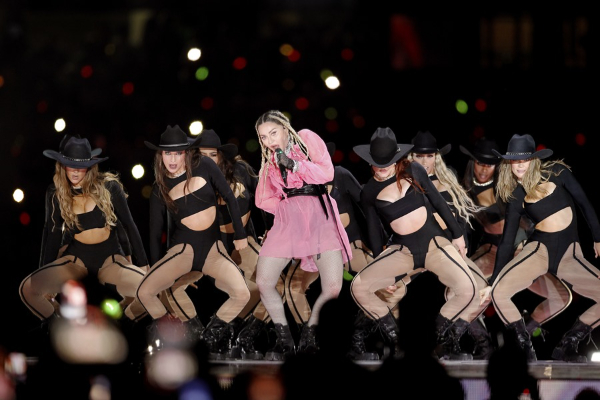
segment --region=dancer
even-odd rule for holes
[[[56,161],[53,182],[48,188],[46,194],[46,212],[39,268],[24,279],[19,288],[21,299],[31,312],[47,324],[52,319],[58,316],[49,294],[61,293],[64,283],[70,280],[80,281],[94,277],[103,285],[115,288],[122,297],[134,297],[136,289],[144,276],[144,269],[148,263],[142,241],[127,204],[127,196],[117,175],[109,172],[100,172],[98,164],[109,158],[97,158],[100,153],[99,149],[92,150],[87,139],[73,136],[66,139],[61,151],[45,150],[43,155]],[[117,220],[121,222],[131,244],[133,259],[141,268],[128,261],[119,244],[116,233]],[[136,302],[132,302],[125,310],[125,315],[132,320],[143,317],[144,309]],[[65,237],[68,243],[60,258],[56,259]]]
[[[552,273],[571,287],[573,291],[592,300],[594,304],[578,317],[571,329],[567,331],[552,353],[552,359],[573,362],[586,362],[588,358],[578,353],[578,344],[600,324],[600,270],[584,258],[580,247],[575,204],[579,206],[592,232],[595,257],[600,254],[600,225],[596,213],[579,183],[563,160],[541,161],[554,153],[549,149],[536,150],[534,138],[528,134],[514,134],[509,142],[506,155],[493,150],[495,154],[503,159],[500,168],[497,190],[500,198],[507,203],[504,229],[497,253],[493,275],[490,280],[493,286],[480,291],[481,303],[491,298],[498,314],[508,331],[512,333],[520,347],[526,351],[529,361],[536,361],[537,357],[523,319],[512,299],[515,294],[529,287],[534,280],[548,272]],[[522,251],[513,259],[513,245],[522,214],[527,216],[535,223],[535,228]]]
[[[445,163],[443,156],[449,153],[451,149],[450,143],[438,149],[436,138],[428,131],[419,131],[412,139],[413,147],[408,157],[410,161],[415,161],[422,165],[436,188],[449,205],[465,236],[474,229],[471,220],[475,219],[473,215],[481,210],[472,200],[458,181],[455,171]],[[460,338],[467,330],[475,343],[473,358],[480,359],[487,359],[492,351],[491,337],[480,319],[481,314],[488,305],[484,304],[477,309],[473,310],[474,314],[467,319],[473,321],[470,325],[464,320],[457,321],[447,333],[451,333],[454,338],[459,338],[459,340],[451,340],[447,335],[438,339],[441,345],[439,355],[443,358],[448,357],[447,353],[456,360],[457,354],[462,354],[462,359],[468,359],[472,357],[461,351],[460,347],[455,347],[452,351],[448,351],[448,346],[460,346]],[[487,284],[487,280],[477,265],[469,258],[464,258],[477,283],[478,290],[485,288]],[[439,216],[437,212],[433,214],[449,239],[453,237],[443,221]],[[454,295],[450,288],[446,288],[445,293],[446,300]]]
[[[353,278],[351,292],[358,306],[363,310],[367,317],[356,321],[353,349],[348,356],[359,360],[366,351],[363,341],[372,325],[378,325],[394,349],[395,356],[400,351],[398,344],[398,328],[387,304],[375,294],[378,289],[409,282],[415,274],[427,270],[437,275],[441,283],[451,288],[456,294],[442,306],[436,321],[436,330],[439,338],[457,322],[461,325],[471,322],[473,312],[478,306],[475,296],[476,282],[464,259],[466,253],[465,242],[462,231],[450,208],[428,177],[426,171],[420,164],[408,161],[406,157],[414,145],[397,143],[395,133],[389,128],[378,128],[372,136],[370,144],[354,146],[354,151],[371,165],[374,175],[363,187],[361,201],[368,223],[375,259]],[[379,225],[381,222],[393,232],[389,245],[370,232],[379,232]],[[431,206],[437,211],[453,234],[451,242],[434,219]],[[405,293],[405,287],[395,292]],[[452,340],[460,339],[451,335]]]
[[[502,159],[494,154],[492,150],[501,151],[493,139],[481,138],[475,142],[471,150],[461,145],[459,147],[461,152],[470,157],[466,167],[463,179],[463,186],[476,204],[485,208],[476,214],[476,235],[478,239],[474,245],[475,250],[470,257],[480,269],[486,280],[490,278],[493,272],[497,250],[504,227],[505,205],[503,201],[497,197],[498,166]],[[528,289],[543,299],[526,320],[527,331],[531,335],[545,323],[566,309],[572,300],[572,293],[566,284],[551,273],[547,273],[537,278]],[[529,233],[532,229],[531,221],[524,216],[517,231],[513,248],[516,254],[521,251]],[[476,343],[476,347],[485,349],[486,342]],[[473,328],[473,323],[469,328],[469,333]]]
[[[321,293],[314,303],[311,315],[301,334],[298,351],[316,352],[318,348],[315,333],[320,309],[324,302],[339,295],[342,286],[343,264],[352,258],[346,233],[341,222],[336,203],[327,193],[324,184],[332,180],[334,169],[325,144],[317,134],[307,129],[297,132],[291,127],[289,119],[280,111],[273,110],[265,113],[258,118],[255,126],[261,147],[262,156],[259,183],[255,195],[257,206],[274,215],[274,222],[265,239],[260,253],[257,268],[257,282],[262,300],[274,323],[278,338],[274,347],[264,356],[268,360],[281,360],[295,352],[295,344],[285,314],[282,299],[275,288],[280,274],[292,258],[301,259],[301,268],[319,272],[321,283]]]
[[[146,146],[156,151],[154,160],[155,182],[150,199],[150,259],[152,266],[137,290],[137,297],[153,319],[150,329],[150,343],[159,336],[158,328],[161,318],[168,316],[167,310],[157,295],[167,289],[171,305],[180,319],[184,320],[190,333],[198,338],[201,334],[209,350],[210,357],[219,359],[227,357],[233,329],[231,323],[251,298],[241,270],[229,256],[220,237],[217,215],[217,191],[227,204],[235,233],[233,243],[237,251],[243,250],[248,244],[238,204],[232,191],[223,175],[214,162],[206,157],[193,157],[192,149],[198,145],[188,143],[186,133],[176,125],[167,127],[161,135],[159,145],[145,141]],[[198,280],[204,274],[214,278],[216,287],[228,294],[229,298],[222,304],[205,329],[197,317],[196,309],[185,291],[188,285]],[[167,213],[171,214],[173,222],[173,232],[166,255],[161,255],[161,240]]]

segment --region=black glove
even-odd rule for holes
[[[277,163],[282,166],[289,170],[293,170],[294,164],[293,160],[287,157],[283,151],[279,148],[276,150],[277,156]]]

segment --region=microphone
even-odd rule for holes
[[[278,163],[279,167],[282,178],[284,182],[284,185],[287,186],[287,171],[286,167]],[[277,151],[275,151],[278,157],[278,161],[279,161],[279,157],[284,154],[280,147],[275,150]]]

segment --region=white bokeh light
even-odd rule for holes
[[[19,203],[24,199],[24,192],[20,189],[16,189],[13,193],[13,200]]]
[[[64,119],[62,118],[60,118],[56,120],[54,124],[54,127],[57,132],[62,132],[66,127],[66,123]]]
[[[198,48],[192,48],[188,51],[187,56],[190,61],[197,61],[201,56],[201,50]]]
[[[338,78],[334,76],[329,76],[325,81],[325,85],[330,89],[336,89],[340,86],[340,82]]]
[[[203,123],[200,121],[194,121],[190,124],[189,129],[190,133],[193,135],[198,135],[202,132],[203,128]]]
[[[143,166],[139,164],[138,164],[134,166],[133,167],[131,171],[132,175],[135,179],[139,179],[143,177],[145,173],[145,170]]]

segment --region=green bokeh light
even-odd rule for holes
[[[208,68],[204,67],[201,67],[196,70],[195,76],[197,80],[201,81],[205,80],[208,76],[209,75],[209,71]]]
[[[466,114],[468,111],[468,107],[467,103],[463,100],[460,99],[456,101],[455,106],[456,110],[461,114]]]
[[[122,317],[123,313],[121,306],[117,300],[113,299],[107,299],[102,302],[101,307],[102,311],[108,316],[114,319],[119,319]]]

